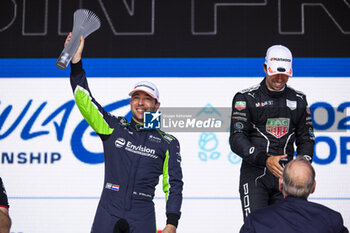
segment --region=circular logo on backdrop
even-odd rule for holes
[[[200,136],[199,142],[199,146],[202,150],[207,151],[212,151],[216,149],[218,145],[218,140],[215,134],[213,133],[202,133]]]
[[[118,138],[115,142],[115,146],[118,148],[120,148],[124,146],[125,144],[125,139],[123,138]]]
[[[234,164],[238,164],[242,161],[241,157],[240,157],[234,153],[233,152],[229,152],[228,159],[230,163]]]

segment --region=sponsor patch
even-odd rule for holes
[[[246,101],[236,101],[235,104],[235,108],[240,111],[246,108]]]
[[[316,136],[314,134],[313,128],[311,127],[309,127],[308,131],[310,136],[312,137]]]
[[[120,120],[120,124],[124,126],[128,125],[127,124],[127,120],[125,118],[121,118]],[[108,114],[109,114],[109,113],[108,112]]]
[[[182,161],[180,152],[176,152],[177,158],[177,162],[181,163],[181,161]]]
[[[111,189],[115,191],[119,191],[119,185],[112,185]]]
[[[133,134],[133,132],[127,129],[129,128],[125,127],[123,129],[127,131],[129,134]]]
[[[286,103],[287,107],[291,109],[291,110],[295,110],[297,107],[297,101],[293,101],[286,99]]]
[[[270,57],[270,61],[280,61],[287,62],[291,62],[291,59],[285,58],[272,57],[271,59]]]
[[[245,118],[246,114],[247,113],[237,112],[233,112],[232,116],[233,115],[237,115],[244,116]]]
[[[268,118],[266,124],[266,131],[272,135],[277,138],[281,138],[283,136],[288,133],[289,129],[289,125],[290,119],[288,118]]]
[[[108,189],[115,191],[119,191],[119,185],[112,184],[110,183],[106,183],[105,188]]]
[[[117,140],[115,142],[115,146],[118,148],[120,148],[124,146],[125,144],[125,139],[123,138],[117,138]]]
[[[271,99],[270,101],[260,102],[255,103],[255,106],[258,107],[263,107],[269,105],[273,105],[273,101]]]
[[[237,122],[234,124],[234,128],[238,130],[240,130],[244,128],[244,127],[243,123],[239,122]]]
[[[241,121],[245,121],[246,123],[247,119],[248,118],[242,117],[233,117],[231,118],[237,120]]]
[[[171,142],[173,140],[170,136],[166,135],[163,135],[164,139],[165,139],[169,142]]]
[[[307,105],[306,110],[307,114],[310,115],[311,115],[311,113],[309,107]]]
[[[126,144],[125,149],[126,150],[133,153],[143,156],[149,157],[155,159],[159,158],[158,157],[156,154],[155,149],[149,148],[145,146],[141,145],[135,145],[131,142],[129,140]]]
[[[134,191],[133,194],[136,195],[137,195],[149,198],[153,198],[152,195],[140,192],[138,192]]]
[[[152,135],[149,135],[148,139],[153,142],[157,143],[161,143],[162,139]]]

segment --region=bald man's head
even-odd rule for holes
[[[283,191],[286,195],[290,195],[290,196],[307,198],[314,190],[315,180],[315,172],[313,168],[309,162],[304,158],[300,156],[297,156],[296,159],[288,163],[284,169],[282,176],[282,185]]]

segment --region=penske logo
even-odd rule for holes
[[[266,127],[266,131],[272,135],[277,138],[280,138],[289,132],[290,119],[288,118],[270,118],[267,120]]]
[[[287,62],[291,62],[291,59],[281,58],[273,58],[275,57],[271,58],[270,57],[270,61],[280,61]]]

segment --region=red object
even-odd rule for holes
[[[157,233],[162,233],[162,230],[158,230]]]

